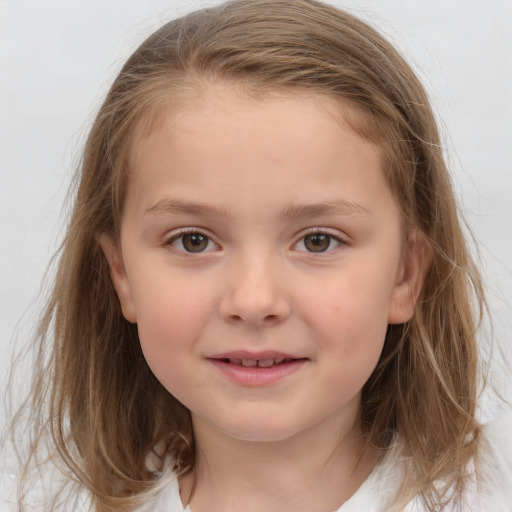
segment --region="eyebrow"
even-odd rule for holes
[[[360,216],[371,216],[370,210],[360,204],[345,200],[337,200],[328,202],[309,204],[292,204],[285,207],[280,214],[280,218],[285,221],[307,217],[316,217],[329,215]],[[217,217],[228,216],[228,210],[203,203],[191,201],[184,201],[177,199],[164,199],[153,206],[145,210],[144,214],[164,215],[167,214],[183,214],[203,216],[215,216]]]
[[[366,217],[371,216],[370,210],[363,206],[357,203],[345,200],[335,200],[337,201],[309,204],[293,204],[286,207],[281,214],[281,218],[284,220],[299,219],[305,217],[316,217],[329,215],[362,216]]]
[[[207,204],[196,202],[177,200],[179,199],[164,199],[146,210],[143,214],[154,214],[158,215],[167,214],[178,214],[201,215],[226,216],[227,213],[225,209],[212,206]]]

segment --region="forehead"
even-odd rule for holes
[[[216,104],[224,103],[228,105],[235,104],[239,107],[259,105],[263,107],[268,103],[283,104],[294,101],[324,113],[335,121],[351,129],[358,135],[379,146],[387,130],[382,127],[383,122],[377,119],[373,113],[366,111],[366,108],[347,99],[331,96],[316,88],[297,86],[276,86],[237,81],[225,81],[214,78],[200,77],[189,78],[183,77],[181,86],[177,86],[168,91],[160,91],[143,111],[130,134],[130,149],[135,148],[137,141],[147,138],[155,131],[171,124],[173,120],[183,120],[183,114],[206,115],[212,114]]]
[[[301,90],[273,90],[263,95],[259,92],[223,83],[216,83],[195,89],[195,94],[190,94],[167,105],[152,110],[136,126],[131,139],[129,160],[132,173],[142,167],[148,151],[154,151],[157,139],[169,150],[173,148],[177,154],[181,151],[192,151],[202,153],[220,151],[219,157],[225,156],[225,143],[237,142],[229,148],[230,155],[234,156],[245,150],[249,159],[251,147],[258,147],[260,153],[264,150],[267,156],[278,155],[277,147],[272,144],[279,138],[283,150],[288,146],[301,146],[301,154],[311,150],[323,150],[327,154],[338,146],[342,138],[348,138],[363,151],[380,152],[378,144],[361,132],[364,124],[361,120],[362,115],[351,106],[328,97]],[[191,147],[195,140],[199,147]],[[258,129],[264,125],[264,130]]]
[[[284,208],[295,203],[319,204],[336,202],[357,203],[363,210],[389,192],[381,167],[381,156],[378,146],[359,136],[343,119],[332,100],[311,96],[276,95],[263,99],[245,96],[228,89],[218,88],[201,92],[193,101],[185,101],[170,107],[153,122],[151,128],[139,129],[133,140],[127,202],[145,211],[170,198],[174,201],[190,200],[246,213],[251,206],[253,214]]]

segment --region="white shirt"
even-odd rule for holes
[[[512,512],[512,416],[490,422],[483,428],[480,446],[477,455],[468,469],[470,474],[464,496],[464,512]],[[387,498],[399,485],[401,472],[400,468],[395,466],[376,467],[352,497],[333,512],[385,512],[385,505]],[[169,474],[162,477],[168,481],[163,489],[152,502],[147,504],[140,512],[193,512],[189,506],[184,507],[180,499],[178,482],[174,475]],[[413,499],[403,512],[426,512],[419,499]]]
[[[512,512],[512,416],[490,422],[483,427],[480,446],[477,454],[469,469],[470,475],[464,498],[463,512]],[[385,504],[389,495],[396,490],[401,478],[401,470],[398,464],[393,466],[378,465],[352,497],[333,512],[386,512]],[[195,512],[189,507],[184,507],[180,499],[179,488],[176,476],[168,470],[162,477],[158,485],[160,491],[144,505],[137,512]],[[0,512],[15,510],[15,475],[14,464],[10,467],[9,458],[0,461]],[[35,492],[35,503],[28,510],[38,512],[46,511],[44,504],[44,493]],[[427,512],[418,499],[414,499],[403,512]],[[89,510],[86,505],[88,497],[84,495],[84,506],[74,506],[73,511]],[[69,508],[64,508],[65,512],[69,512]]]

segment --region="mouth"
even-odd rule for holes
[[[271,385],[283,380],[305,367],[310,360],[308,358],[295,356],[272,351],[253,353],[242,351],[214,355],[216,356],[208,358],[218,370],[226,377],[237,384],[245,386],[255,387]]]
[[[300,358],[291,358],[279,357],[277,358],[251,359],[233,358],[216,358],[216,360],[228,364],[239,366],[249,367],[268,368],[278,365],[287,364]]]

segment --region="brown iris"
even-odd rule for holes
[[[308,251],[313,252],[322,252],[326,251],[329,247],[331,242],[331,236],[324,234],[313,234],[305,236],[304,241],[304,245]]]
[[[188,252],[196,253],[204,251],[208,245],[209,241],[208,237],[199,233],[190,233],[182,235],[182,242],[184,249]]]

